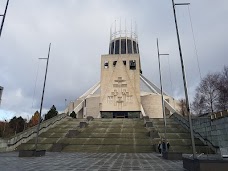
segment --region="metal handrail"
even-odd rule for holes
[[[194,134],[195,137],[200,139],[204,144],[209,146],[214,152],[217,152],[217,148],[218,150],[219,148],[220,147],[213,145],[213,143],[208,140],[209,139],[203,137],[200,133],[195,131],[196,130],[193,130]],[[186,129],[191,129],[189,128],[189,124],[187,124],[188,122],[185,118],[180,115],[176,113],[173,113],[171,117],[173,116],[174,117],[179,120],[178,121],[182,126],[184,125],[188,128]],[[183,122],[184,119],[186,122]],[[179,119],[180,118],[182,119]],[[199,136],[196,136],[197,135]]]
[[[30,128],[10,138],[8,138],[8,141],[7,145],[8,147],[12,146],[16,144],[24,139],[26,139],[33,135],[35,132],[36,134],[36,129],[37,125],[35,126]],[[40,129],[41,130],[49,127],[49,126],[54,124],[59,121],[63,119],[67,116],[66,114],[62,114],[62,116],[57,115],[56,117],[51,118],[51,120],[48,120],[41,123],[41,125],[46,125],[44,124],[49,121],[50,123],[46,126],[41,126]],[[28,135],[25,133],[27,133],[31,130],[34,129],[34,131],[33,131]],[[11,143],[9,142],[13,139],[15,139],[16,140],[15,142]],[[17,140],[16,139],[21,135],[23,136],[21,138]],[[26,134],[24,136],[21,134]]]

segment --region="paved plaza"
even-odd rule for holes
[[[83,170],[100,171],[108,171],[106,170],[115,171],[120,170],[124,171],[137,170],[165,171],[184,171],[182,164],[182,161],[171,161],[162,159],[159,154],[153,153],[137,153],[133,154],[125,153],[119,154],[121,153],[65,153],[47,152],[45,156],[41,157],[24,158],[18,157],[18,152],[11,152],[9,153],[0,153],[0,170],[3,171],[69,171],[78,170],[85,171]]]

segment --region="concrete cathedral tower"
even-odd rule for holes
[[[140,61],[140,57],[138,41],[138,37],[136,33],[136,29],[132,30],[132,23],[128,32],[125,23],[125,28],[121,30],[121,21],[118,30],[116,28],[116,21],[114,27],[110,32],[109,54],[101,56],[101,81],[95,85],[76,100],[71,102],[65,110],[65,112],[71,113],[72,111],[76,112],[78,118],[84,118],[88,116],[92,116],[95,118],[139,118],[143,116],[148,116],[151,118],[163,118],[161,96],[161,92],[158,87],[143,76]],[[163,92],[164,96],[165,114],[169,115],[180,110],[179,100],[178,102],[172,97]]]
[[[131,31],[127,31],[127,29],[121,30],[120,26],[120,30],[112,32],[112,30],[110,34],[109,55],[101,55],[101,86],[100,107],[101,117],[104,118],[108,117],[109,118],[139,118],[141,110],[140,87],[140,73],[141,69],[140,60],[139,49],[136,32]]]

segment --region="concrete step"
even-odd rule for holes
[[[128,146],[122,145],[103,145],[99,146],[91,145],[86,145],[82,146],[78,145],[68,145],[62,150],[65,152],[87,152],[104,153],[138,153],[136,152],[145,153],[150,153],[154,151],[152,147],[150,146],[132,146],[126,145]]]
[[[34,150],[35,148],[35,144],[34,143],[32,144],[24,143],[22,144],[18,147],[14,150],[20,151],[18,150]],[[37,150],[45,150],[49,151],[51,148],[53,144],[52,143],[50,144],[37,144]]]
[[[182,129],[178,128],[167,128],[166,131],[168,133],[191,133],[189,131],[183,128]],[[163,128],[158,128],[154,127],[159,131],[157,132],[164,133],[165,131],[165,129]]]
[[[68,119],[68,120],[62,123],[57,125],[46,132],[42,133],[39,137],[38,146],[39,148],[43,147],[47,150],[51,150],[54,143],[55,144],[64,144],[63,151],[67,151],[90,152],[149,152],[153,151],[152,148],[151,141],[149,138],[148,130],[144,126],[143,120],[139,119],[95,119],[91,121],[88,127],[81,129],[77,128],[80,122],[72,119]],[[28,142],[21,145],[19,149],[33,149],[35,144],[35,138]],[[74,138],[66,138],[66,134],[72,129],[79,130],[80,133]]]
[[[65,122],[59,124],[45,132],[40,135],[38,143],[38,149],[45,149],[49,151],[52,149],[53,144],[58,145],[64,144],[62,151],[69,152],[80,152],[115,153],[113,152],[122,153],[149,153],[155,151],[157,144],[160,139],[150,139],[148,131],[150,131],[144,127],[144,123],[142,119],[95,119],[89,123],[88,127],[80,129],[78,126],[80,122],[85,120],[72,119],[68,118]],[[173,151],[187,153],[191,153],[191,146],[190,133],[179,125],[172,119],[168,118],[167,123],[166,137],[170,144],[170,150]],[[155,127],[159,133],[160,137],[164,137],[164,132],[163,119],[152,119]],[[199,139],[195,139],[197,152],[199,153],[208,151],[211,152]],[[18,149],[34,149],[35,145],[35,137],[28,142],[19,146]],[[66,135],[69,130],[78,130],[80,133],[76,135],[72,138],[67,138]]]
[[[173,118],[168,118],[167,121],[166,133],[166,137],[170,144],[170,151],[186,153],[192,153],[191,145],[192,147],[191,141],[190,132],[184,128],[172,119]],[[151,119],[151,120],[153,123],[154,127],[158,132],[159,136],[163,138],[165,137],[164,128],[164,123],[163,119],[159,119],[161,118],[157,119]],[[203,144],[199,139],[195,138],[195,142],[196,148],[197,153],[214,153],[209,147]],[[152,144],[158,145],[159,140],[155,139],[157,140],[152,140]]]
[[[175,146],[179,145],[180,146],[191,146],[191,139],[167,139],[170,144],[171,146],[171,144]],[[199,139],[195,139],[195,145],[200,146],[204,146],[204,145]]]
[[[135,134],[131,133],[82,133],[76,136],[79,138],[149,138],[149,137],[148,133],[133,133]]]
[[[190,139],[191,138],[190,133],[176,133],[170,132],[172,133],[168,132],[170,133],[166,133],[166,138],[169,139],[183,139],[181,138],[186,139]],[[159,133],[159,134],[161,137],[165,137],[165,134],[163,133]]]
[[[190,146],[170,146],[170,147],[169,151],[178,152],[186,153],[190,153],[191,155],[192,151],[192,147]],[[196,152],[199,154],[203,153],[206,154],[214,154],[214,152],[207,146],[196,146]]]

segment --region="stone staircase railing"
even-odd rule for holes
[[[145,117],[146,116],[143,106],[141,104],[141,113],[142,117]]]
[[[165,100],[164,99],[164,104],[167,109],[172,113],[176,113],[177,111]]]
[[[74,112],[77,113],[83,108],[83,104],[85,100],[83,100],[74,108]]]
[[[220,153],[219,148],[219,147],[214,145],[207,139],[203,137],[200,133],[195,131],[194,129],[193,131],[194,137],[200,139],[204,144],[209,146],[215,153]],[[176,113],[174,113],[171,115],[171,119],[172,118],[185,128],[190,131],[190,128],[188,120],[184,117]]]
[[[37,128],[37,126],[34,126],[20,133],[19,133],[12,137],[7,139],[0,139],[0,152],[12,151],[16,149],[20,144],[25,143],[36,136]],[[63,119],[67,117],[67,114],[60,114],[50,119],[45,121],[40,124],[40,129],[39,134],[40,134],[47,131],[48,129],[52,128],[58,123],[62,121],[63,121]]]

